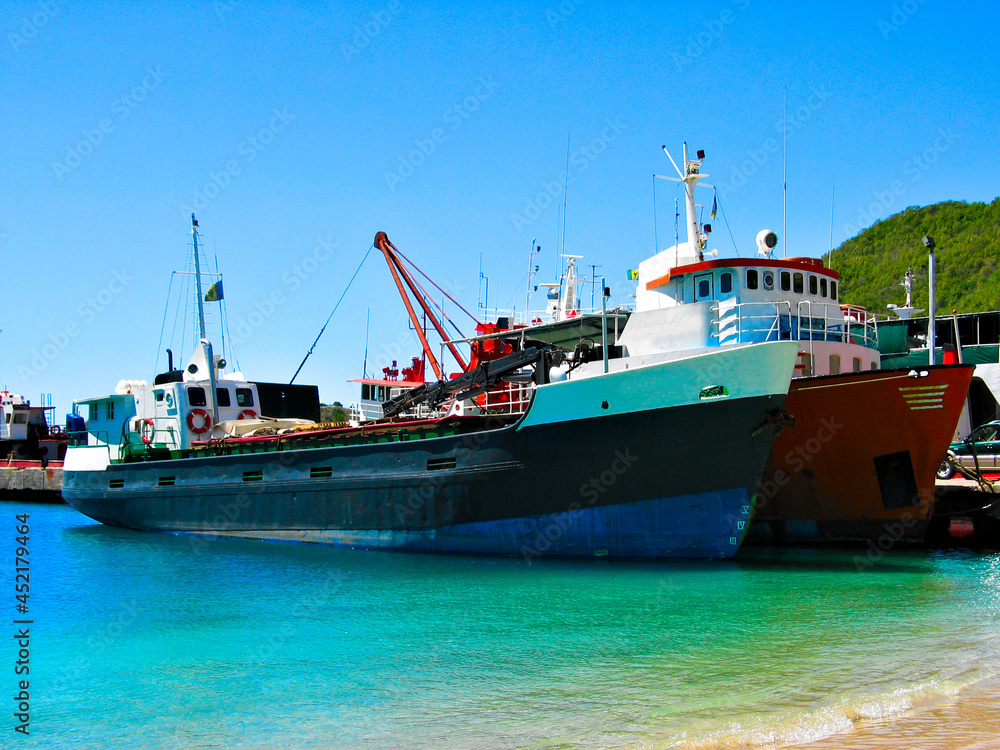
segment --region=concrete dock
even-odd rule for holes
[[[63,468],[14,468],[0,467],[0,500],[7,500],[25,502],[56,503],[62,503],[61,492],[63,481]]]

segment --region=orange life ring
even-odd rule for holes
[[[200,408],[196,408],[191,410],[187,416],[187,423],[190,430],[196,434],[202,434],[208,431],[212,425],[212,418],[206,410]],[[195,416],[203,417],[203,424],[199,427],[195,427]]]
[[[238,419],[242,420],[246,418],[252,419],[257,418],[258,413],[251,409],[247,409],[242,411],[239,415]]]

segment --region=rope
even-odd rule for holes
[[[175,273],[176,272],[172,272],[165,304],[164,312],[158,344],[156,358],[154,367],[154,371],[158,371],[158,363],[165,329],[165,325],[170,303],[170,294]]]
[[[725,214],[724,209],[721,202],[717,204],[721,212],[725,222],[733,243],[734,249],[738,257],[741,257],[732,232]]]
[[[310,348],[289,382],[289,385],[293,384],[295,379],[309,357],[313,352],[320,338],[325,331],[329,323],[361,269],[365,261],[374,247],[374,245],[368,249],[368,250],[352,276],[347,286],[341,295]]]
[[[465,335],[451,319],[447,314],[442,305],[439,305],[434,298],[430,296],[425,288],[415,277],[413,281],[422,295],[425,302],[427,302],[437,310],[446,323],[452,327],[458,334],[459,338],[465,338]],[[447,295],[447,293],[441,290],[443,294]],[[414,269],[420,271],[414,265]],[[437,285],[431,280],[431,284]]]
[[[402,258],[436,288],[440,291],[460,309],[468,315],[472,320],[478,324],[481,322],[471,313],[467,310],[456,300],[442,288],[431,278],[418,267],[405,255],[397,249],[394,251]],[[421,290],[424,290],[421,285]]]

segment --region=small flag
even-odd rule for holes
[[[717,195],[713,195],[713,203],[711,211],[711,218],[714,219],[717,213]]]
[[[214,301],[221,301],[223,298],[223,289],[222,280],[220,280],[211,286],[205,295],[204,300],[209,302]]]
[[[637,280],[638,278],[638,270],[628,270],[628,280]]]

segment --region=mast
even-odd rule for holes
[[[191,216],[192,226],[192,240],[193,244],[199,339],[198,346],[202,349],[208,370],[209,389],[207,395],[207,404],[211,411],[213,425],[219,423],[219,412],[217,398],[217,367],[212,345],[208,339],[206,333],[203,301],[204,297],[200,272],[200,263],[198,241],[198,223],[193,212]]]
[[[707,240],[707,235],[702,233],[697,218],[694,194],[694,188],[703,178],[708,176],[700,173],[701,165],[706,153],[700,149],[697,153],[697,160],[689,160],[686,141],[683,145],[683,157],[684,171],[680,169],[664,145],[662,149],[668,157],[678,174],[679,178],[656,176],[671,180],[684,183],[685,187],[687,234],[689,250],[692,256],[701,259],[703,241]],[[708,188],[712,185],[703,184]]]
[[[536,238],[533,237],[531,243],[531,249],[529,253],[529,261],[527,277],[525,313],[525,323],[530,325],[531,316],[530,315],[530,300],[532,292],[532,287],[531,282],[532,276],[535,271],[533,260],[534,256],[540,251],[541,247],[535,245]]]
[[[701,252],[700,229],[697,219],[694,195],[694,188],[700,178],[700,162],[693,162],[689,161],[686,141],[683,145],[683,156],[685,173],[683,177],[686,195],[686,213],[689,250],[692,256],[699,257]]]
[[[200,266],[198,242],[198,223],[195,217],[194,213],[191,214],[192,228],[191,230],[193,243],[195,276],[199,334],[199,340],[206,338],[205,321],[203,303],[203,296],[200,272]],[[215,363],[210,363],[211,367]]]
[[[560,300],[561,318],[565,320],[576,307],[576,288],[577,284],[575,262],[578,256],[568,256],[568,260],[565,279],[565,292]]]

